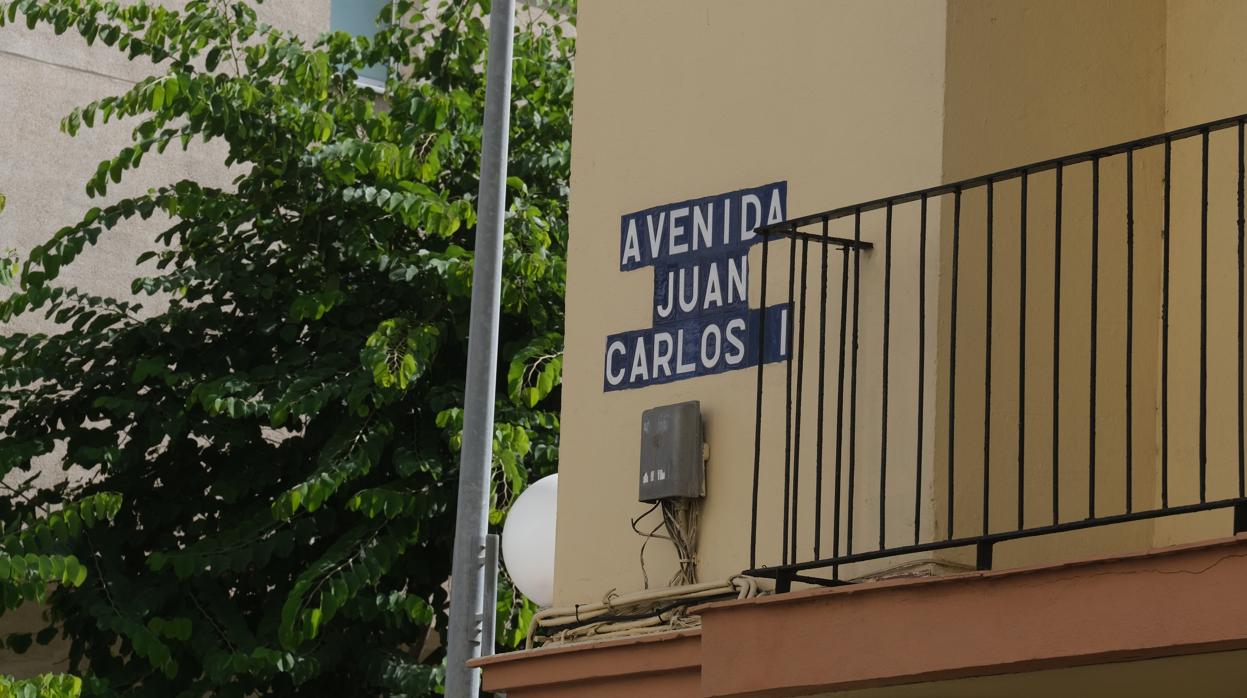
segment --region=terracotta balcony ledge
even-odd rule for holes
[[[1168,671],[1183,685],[1210,677],[1241,688],[1247,672],[1241,651],[1247,649],[1247,536],[1048,566],[874,582],[699,606],[703,628],[621,640],[554,647],[481,659],[487,690],[504,690],[514,698],[580,696],[792,696],[847,692],[855,696],[974,695],[972,683],[988,677],[1011,695],[1043,695],[1037,687],[1084,692],[1090,666],[1100,672],[1094,680],[1121,687],[1153,684]],[[1195,677],[1166,659],[1202,655],[1225,666]],[[945,691],[928,694],[912,691],[924,686]],[[1217,687],[1205,687],[1203,695],[1217,695]]]
[[[501,654],[474,660],[469,664],[484,668],[483,688],[488,691],[506,691],[510,698],[592,696],[606,698],[642,696],[666,697],[700,695],[701,666],[700,629],[689,629],[599,642],[583,642]]]

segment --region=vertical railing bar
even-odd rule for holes
[[[926,325],[926,271],[928,202],[927,194],[922,194],[920,206],[920,221],[918,333],[917,408],[916,439],[916,466],[914,516],[914,545],[919,544],[921,525],[921,502],[923,490],[924,397],[925,381]]]
[[[815,502],[813,559],[820,560],[823,475],[824,428],[825,406],[826,328],[828,296],[828,283],[829,219],[822,218],[821,267],[818,376],[818,396],[816,441]]]
[[[788,564],[789,543],[788,539],[790,512],[792,462],[793,430],[793,367],[794,347],[793,342],[795,322],[792,311],[795,307],[794,299],[796,271],[795,267],[797,244],[796,236],[788,238],[789,256],[788,285],[788,299],[789,317],[783,328],[788,349],[785,361],[786,366],[785,431],[784,464],[783,515],[780,535],[781,539],[781,564]]]
[[[1244,214],[1245,179],[1247,181],[1247,156],[1244,149],[1244,123],[1241,119],[1237,125],[1238,147],[1238,181],[1237,204],[1238,243],[1237,247],[1238,315],[1238,457],[1239,497],[1247,496],[1247,469],[1245,465],[1244,430],[1247,424],[1245,420],[1244,393],[1244,342],[1245,338],[1244,311],[1244,235],[1247,224]]]
[[[849,442],[849,458],[846,525],[846,554],[852,554],[853,546],[855,483],[857,403],[859,336],[860,256],[861,228],[861,211],[857,210],[854,217],[854,240],[857,245],[853,251],[853,311],[851,341],[851,370]]]
[[[994,206],[994,182],[990,179],[987,183],[986,258],[985,329],[985,367],[984,400],[983,476],[982,527],[983,536],[990,533],[991,430],[992,338],[993,303],[993,256]]]
[[[1099,258],[1100,179],[1100,157],[1093,157],[1091,164],[1092,168],[1091,273],[1090,289],[1091,299],[1089,400],[1088,505],[1088,518],[1095,518],[1096,504],[1096,437],[1097,403],[1098,329],[1098,303],[1099,287],[1098,280]]]
[[[1126,448],[1125,453],[1125,494],[1126,512],[1130,514],[1133,510],[1133,387],[1134,365],[1133,361],[1134,319],[1134,263],[1135,259],[1134,238],[1134,149],[1127,151],[1127,170],[1126,189],[1127,203],[1126,216],[1127,256],[1127,307],[1126,330],[1126,394],[1125,417]]]
[[[1019,309],[1018,322],[1019,344],[1018,373],[1018,413],[1017,480],[1017,529],[1024,529],[1026,402],[1026,318],[1027,296],[1027,246],[1028,172],[1024,170],[1021,174],[1020,188],[1019,259]]]
[[[893,205],[889,202],[886,209],[885,240],[885,256],[882,371],[880,469],[879,500],[879,548],[883,550],[886,546],[886,504],[887,482],[889,396],[890,338],[891,287],[892,281],[892,249]]]
[[[1208,297],[1208,196],[1209,174],[1209,131],[1205,128],[1201,134],[1201,246],[1200,261],[1200,369],[1199,382],[1200,396],[1199,419],[1199,497],[1201,503],[1206,502],[1207,460],[1207,414],[1208,410],[1207,387],[1207,367]]]
[[[1053,301],[1053,372],[1052,395],[1052,428],[1051,432],[1052,446],[1052,525],[1059,523],[1059,476],[1060,418],[1059,395],[1060,371],[1060,310],[1063,185],[1063,163],[1058,163],[1055,172],[1054,270]]]
[[[1161,417],[1162,427],[1161,432],[1162,508],[1168,508],[1168,491],[1169,421],[1168,417],[1169,363],[1170,244],[1171,232],[1171,160],[1172,144],[1170,138],[1166,137],[1164,143],[1163,208],[1162,297],[1162,357],[1161,366],[1162,378]]]
[[[853,254],[852,327],[848,328],[849,257],[842,257],[841,326],[837,392],[835,558],[839,559],[840,525],[846,526],[846,555],[854,555],[861,272],[860,246],[840,248],[844,255]],[[803,428],[805,343],[808,312],[808,249],[811,238],[802,238],[800,296],[797,300],[795,238],[790,242],[788,303],[793,320],[787,323],[784,507],[781,541],[783,563],[796,562],[800,524],[798,519],[801,440]],[[1247,119],[1236,121],[1238,139],[1237,246],[1238,337],[1238,497],[1247,497],[1247,178]],[[1199,503],[1208,503],[1209,419],[1209,260],[1210,128],[1200,126],[1201,146],[1200,214]],[[1064,183],[1065,161],[1057,161],[1055,169],[1052,312],[1051,462],[1052,526],[1061,524],[1061,362]],[[1101,161],[1104,154],[1089,154],[1092,191],[1091,214],[1088,458],[1088,519],[1097,519],[1099,315]],[[1173,215],[1173,138],[1164,135],[1161,366],[1161,509],[1169,508],[1169,468],[1170,322]],[[1135,256],[1134,146],[1126,146],[1126,205],[1125,472],[1125,513],[1133,513]],[[984,366],[982,534],[991,536],[994,279],[994,179],[984,178],[987,190]],[[947,537],[955,538],[957,356],[962,186],[952,187],[954,206],[950,307],[947,460]],[[887,547],[887,514],[892,245],[895,202],[887,200],[886,208],[880,422],[878,544],[882,551]],[[1028,170],[1020,170],[1020,223],[1018,403],[1018,530],[1025,528],[1027,227]],[[914,543],[921,541],[924,427],[927,193],[921,195],[920,237],[919,344]],[[763,230],[762,279],[758,355],[750,561],[756,567],[766,348],[766,282],[770,240]],[[821,512],[826,376],[826,327],[828,306],[829,242],[823,243],[819,327],[819,392],[816,473],[814,556],[821,560]],[[854,210],[854,243],[862,242],[862,208]],[[847,445],[847,496],[842,496]],[[829,238],[829,219],[824,218],[823,237]],[[845,369],[852,371],[845,386]]]
[[[798,517],[799,497],[801,432],[803,417],[804,362],[805,354],[808,265],[808,253],[809,239],[803,236],[801,255],[801,287],[799,297],[800,310],[799,314],[800,326],[796,348],[799,353],[797,360],[797,373],[795,393],[796,410],[794,434],[791,517],[791,553],[789,557],[793,562],[797,562],[797,540],[799,529]]]
[[[836,453],[835,464],[833,542],[833,558],[839,558],[842,502],[843,461],[844,391],[846,348],[848,294],[848,261],[849,249],[842,247],[842,263],[840,308],[837,391],[836,434],[835,443]]]
[[[853,253],[852,329],[848,324],[848,257],[842,258],[841,327],[837,393],[835,557],[839,558],[840,525],[846,525],[846,555],[854,552],[858,370],[859,364],[861,268],[860,247],[843,247],[842,254]],[[797,297],[795,238],[790,242],[788,303],[793,320],[787,323],[784,513],[781,541],[783,564],[796,561],[800,526],[798,518],[801,439],[803,429],[804,362],[808,308],[809,238],[802,238],[800,301]],[[1247,118],[1237,121],[1238,148],[1237,238],[1238,346],[1238,496],[1247,496],[1247,153]],[[1208,413],[1210,128],[1201,128],[1200,229],[1199,502],[1208,503]],[[1101,153],[1089,156],[1092,171],[1088,452],[1088,519],[1097,519],[1099,302]],[[1052,526],[1061,523],[1061,320],[1064,162],[1056,162],[1052,305]],[[1162,253],[1161,446],[1161,508],[1169,508],[1169,394],[1172,213],[1172,136],[1164,136]],[[1133,514],[1135,246],[1134,154],[1138,147],[1126,147],[1126,243],[1127,251],[1125,367],[1125,512]],[[987,178],[987,190],[982,532],[991,535],[993,327],[994,315],[994,181]],[[890,379],[890,330],[894,202],[886,201],[879,475],[879,547],[886,550]],[[955,538],[957,350],[959,302],[959,260],[962,187],[955,187],[950,308],[947,474],[948,538]],[[1018,529],[1025,528],[1026,360],[1027,243],[1028,171],[1021,169],[1019,298],[1018,469]],[[923,194],[920,236],[919,345],[914,542],[921,540],[925,367],[926,262],[927,194]],[[766,290],[770,238],[763,230],[761,313],[759,328],[750,562],[756,567],[766,352]],[[825,424],[827,289],[829,243],[823,243],[819,327],[819,392],[816,473],[814,556],[820,560],[823,449]],[[845,368],[849,369],[847,497],[843,497]],[[854,211],[854,242],[861,243],[861,208]],[[823,219],[823,237],[829,237],[829,219]]]
[[[949,406],[949,422],[946,471],[947,470],[946,496],[947,512],[947,538],[951,540],[954,536],[954,522],[955,456],[956,380],[956,353],[959,277],[959,256],[961,205],[961,188],[954,189],[954,217],[952,247],[950,322]]]
[[[752,569],[757,569],[757,534],[759,483],[761,452],[765,355],[766,296],[769,242],[769,233],[763,229],[761,243],[762,248],[761,259],[760,290],[760,318],[759,323],[755,415],[755,436],[752,490],[750,540],[750,565]]]

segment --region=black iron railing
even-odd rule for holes
[[[935,550],[972,547],[978,568],[991,568],[993,545],[1001,541],[1232,507],[1235,532],[1247,529],[1244,391],[1244,115],[934,187],[817,213],[761,228],[761,296],[780,294],[791,307],[785,362],[757,366],[750,574],[774,577],[781,592],[794,581],[836,585],[845,565]]]

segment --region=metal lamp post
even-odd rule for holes
[[[467,667],[466,662],[481,655],[482,622],[493,623],[493,609],[485,607],[485,560],[499,327],[504,203],[507,162],[514,18],[514,0],[494,0],[490,12],[490,31],[472,293],[463,428],[453,557],[446,679],[446,695],[451,698],[476,698],[480,685],[480,670]]]

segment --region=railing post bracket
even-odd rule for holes
[[[992,569],[993,559],[993,547],[994,543],[989,541],[983,541],[976,544],[976,570],[983,571],[987,571]]]

